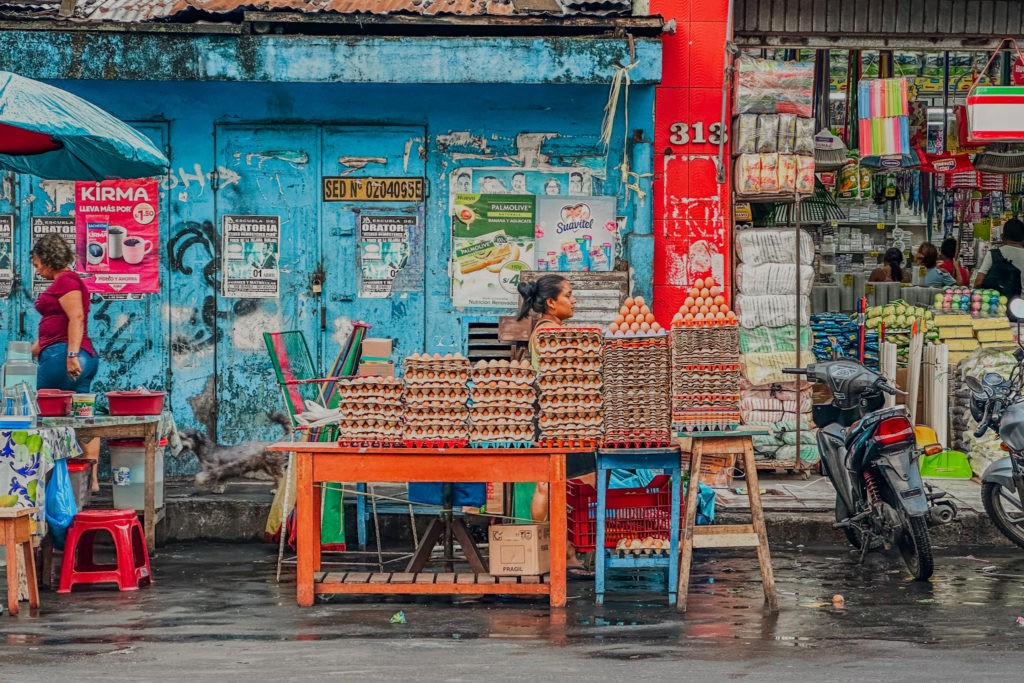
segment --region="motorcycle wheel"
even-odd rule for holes
[[[858,528],[851,526],[843,527],[843,531],[848,541],[855,549],[860,550],[863,543],[862,534]],[[835,511],[836,522],[840,522],[848,518],[853,515],[847,509],[841,497],[837,496]]]
[[[898,535],[896,543],[902,557],[915,580],[920,581],[927,581],[931,576],[934,569],[934,564],[927,523],[925,517],[905,517],[906,526]]]
[[[1020,547],[1024,548],[1024,528],[1020,525],[1024,524],[1024,507],[1018,499],[1001,485],[993,482],[983,483],[982,492],[982,501],[987,514],[994,524],[1007,538]],[[1008,505],[1013,507],[1007,509]]]

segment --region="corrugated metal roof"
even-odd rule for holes
[[[522,3],[526,10],[520,11],[516,5],[516,0],[77,0],[73,17],[78,20],[95,21],[140,22],[168,19],[190,10],[213,14],[225,14],[240,11],[284,11],[310,13],[443,16],[507,16],[530,12],[530,3]],[[556,0],[548,4],[553,8],[561,7],[563,13],[574,15],[583,14],[602,15],[631,13],[632,0]],[[61,4],[60,0],[0,0],[0,10],[31,16],[56,17]]]
[[[788,35],[812,42],[815,37],[852,41],[857,38],[880,41],[902,36],[918,41],[924,41],[931,37],[946,38],[965,43],[979,44],[1000,36],[1024,34],[1024,3],[1018,0],[735,0],[735,31],[738,41],[744,44],[771,43],[775,38]]]

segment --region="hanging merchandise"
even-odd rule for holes
[[[741,55],[736,61],[737,75],[736,114],[755,113],[778,114],[787,113],[809,118],[813,116],[814,62],[804,62],[763,60]]]
[[[989,67],[1002,49],[1004,43],[1009,43],[1020,58],[1024,58],[1014,39],[1004,39],[991,55],[984,68],[979,72],[980,76],[974,80],[967,94],[968,138],[969,142],[1005,142],[1024,141],[1024,86],[980,86],[980,77],[987,73]]]
[[[905,78],[862,80],[858,85],[858,126],[860,149],[863,156],[878,156],[910,154],[909,108],[907,96],[907,83]]]

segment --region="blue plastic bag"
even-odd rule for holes
[[[78,511],[67,466],[66,460],[61,459],[56,461],[45,489],[45,516],[48,527],[53,536],[55,548],[63,549],[66,533]]]

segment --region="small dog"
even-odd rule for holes
[[[250,441],[230,446],[221,446],[211,442],[205,434],[196,430],[182,430],[181,436],[184,447],[196,454],[201,468],[194,478],[197,490],[224,493],[228,480],[240,477],[277,481],[282,475],[284,471],[285,454],[266,451],[269,442]],[[292,430],[291,420],[283,413],[275,412],[267,415],[270,420],[282,426],[287,436]]]

